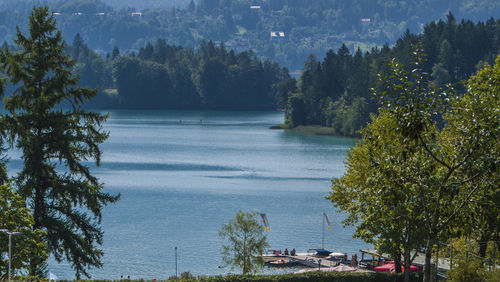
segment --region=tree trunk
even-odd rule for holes
[[[401,254],[400,252],[396,252],[393,256],[395,268],[395,272],[397,273],[401,273],[402,272],[401,267]]]
[[[479,253],[480,257],[484,259],[486,257],[487,245],[490,238],[491,237],[488,231],[487,231],[482,234],[481,235],[480,241],[479,244]],[[484,262],[484,260],[481,261]]]
[[[43,173],[41,169],[42,158],[43,152],[42,154],[43,149],[39,140],[41,139],[42,132],[39,128],[37,131],[37,137],[35,138],[37,146],[35,146],[36,150],[34,160],[36,169],[34,173],[34,184],[33,212],[33,218],[34,222],[33,227],[33,231],[44,228],[43,224],[43,220],[45,216],[45,192],[43,184],[42,177]],[[29,274],[32,276],[38,276],[40,268],[42,262],[39,258],[36,253],[31,252],[30,257]]]
[[[403,256],[404,260],[404,270],[405,268],[404,275],[404,281],[406,282],[410,282],[410,278],[411,268],[410,270],[411,264],[411,254],[409,248],[405,248]]]
[[[33,231],[42,228],[41,223],[43,208],[44,198],[41,189],[37,188],[35,192],[35,197],[34,201],[33,214],[34,222],[33,227]],[[36,253],[31,252],[30,256],[29,275],[32,276],[37,276],[39,273],[39,269],[41,261],[40,260]]]
[[[423,282],[430,282],[431,276],[431,263],[432,253],[433,241],[430,239],[428,239],[426,244],[425,251],[425,256],[424,273]]]

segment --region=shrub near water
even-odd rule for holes
[[[168,281],[178,281],[189,282],[193,281],[210,282],[241,282],[239,281],[253,282],[262,281],[262,282],[285,281],[302,282],[300,281],[315,282],[395,282],[403,282],[405,277],[401,274],[395,275],[386,272],[382,273],[378,272],[374,273],[373,272],[369,273],[325,272],[316,271],[307,273],[297,274],[269,275],[233,275],[209,277],[200,276],[196,279],[191,273],[182,273],[179,278],[172,276],[168,278]],[[412,274],[410,277],[410,282],[419,282],[423,280],[416,274]],[[78,280],[81,281],[106,282],[111,280]],[[152,281],[150,280],[144,280],[122,280],[125,281]],[[156,281],[166,281],[160,279]],[[33,281],[42,281],[40,280],[30,280]],[[491,282],[495,280],[487,280]]]
[[[392,282],[403,282],[405,277],[401,274],[397,275],[393,275],[389,273],[352,273],[330,272],[322,272],[318,271],[316,272],[312,272],[300,274],[271,275],[253,276],[239,276],[241,275],[233,276],[222,276],[198,279],[201,281],[207,282],[238,281],[295,281],[299,282],[301,281],[316,282],[314,281],[322,282],[326,281],[337,282]],[[409,280],[412,282],[423,281],[418,275],[412,275]]]

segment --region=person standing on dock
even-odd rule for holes
[[[357,259],[357,254],[354,254],[352,257],[350,264],[351,267],[357,267],[358,264]]]

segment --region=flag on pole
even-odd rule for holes
[[[266,218],[266,214],[262,213],[261,214],[262,220],[265,227],[265,230],[267,231],[271,230],[270,229],[267,217]]]
[[[328,229],[331,230],[331,227],[328,217],[325,212],[323,214],[325,218],[328,225]]]

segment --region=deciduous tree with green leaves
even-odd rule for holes
[[[243,275],[257,272],[264,264],[263,258],[257,255],[262,255],[266,247],[268,247],[267,238],[264,234],[264,228],[258,221],[258,212],[247,212],[239,211],[236,215],[228,224],[224,224],[219,232],[219,236],[226,241],[221,250],[223,262],[232,266],[232,269],[241,268]]]
[[[82,105],[96,95],[96,90],[77,87],[78,77],[73,74],[74,63],[65,52],[65,43],[56,27],[55,18],[50,15],[48,7],[34,7],[29,20],[29,32],[26,36],[17,27],[17,37],[15,41],[18,52],[5,51],[3,66],[8,79],[17,89],[5,98],[4,103],[7,113],[1,120],[4,131],[8,134],[10,142],[21,152],[24,165],[15,178],[19,194],[25,199],[33,214],[33,230],[42,230],[46,232],[45,239],[51,253],[58,262],[65,259],[72,265],[78,279],[82,274],[88,276],[87,270],[91,267],[102,267],[102,250],[97,247],[103,242],[103,232],[99,226],[103,207],[118,200],[119,195],[113,195],[103,192],[103,185],[91,172],[85,161],[95,161],[96,165],[100,165],[101,153],[99,145],[107,139],[108,133],[101,128],[107,116],[82,109]],[[38,274],[41,264],[38,254],[32,250],[29,271],[31,275]],[[63,103],[70,108],[63,110]]]
[[[11,270],[14,275],[25,268],[33,257],[34,254],[41,263],[48,258],[48,251],[47,246],[44,240],[45,232],[39,229],[33,230],[32,227],[34,223],[33,217],[27,207],[25,202],[19,195],[12,191],[10,185],[0,185],[0,229],[6,229],[12,232],[20,232],[21,234],[12,236],[12,255]],[[8,235],[5,233],[0,233],[0,272],[3,276],[5,280],[8,272]]]
[[[481,162],[472,162],[468,169],[464,171],[465,175],[474,181],[466,182],[468,189],[475,192],[466,204],[468,212],[459,214],[462,220],[456,228],[460,235],[476,238],[479,243],[479,255],[485,258],[488,241],[500,241],[500,178],[499,174],[500,156],[499,130],[500,126],[500,56],[498,56],[494,65],[485,64],[483,68],[468,80],[466,94],[460,99],[455,101],[453,105],[454,115],[450,115],[449,120],[454,126],[450,128],[447,134],[451,140],[456,136],[470,135],[474,137],[471,149],[482,157]],[[451,152],[454,146],[452,145],[447,149]]]
[[[455,236],[453,231],[462,221],[462,214],[486,212],[479,207],[470,204],[474,199],[484,194],[491,195],[498,184],[498,137],[499,131],[498,82],[497,75],[491,74],[470,78],[466,95],[458,96],[451,88],[441,89],[434,87],[423,70],[424,56],[417,46],[410,72],[394,59],[389,75],[382,75],[383,90],[377,93],[381,103],[380,112],[363,132],[363,142],[356,145],[347,156],[347,173],[339,179],[334,179],[329,199],[337,206],[348,212],[349,216],[345,223],[351,224],[361,221],[356,234],[367,241],[377,240],[380,245],[404,249],[405,267],[409,269],[410,251],[423,244],[425,250],[424,281],[430,281],[431,256],[434,244]],[[443,121],[443,125],[439,127],[439,121]]]
[[[348,216],[343,223],[347,225],[357,225],[355,236],[375,245],[380,252],[390,254],[395,262],[396,272],[401,272],[401,256],[403,256],[404,269],[408,269],[413,259],[411,252],[420,247],[425,235],[421,227],[422,221],[418,218],[422,211],[419,204],[420,199],[414,196],[418,188],[412,182],[413,175],[421,160],[417,154],[410,156],[407,152],[412,145],[406,144],[397,131],[397,122],[393,115],[383,110],[362,130],[363,140],[348,152],[346,163],[346,172],[341,178],[337,178],[332,181],[332,190],[328,198],[340,209],[347,212]]]

